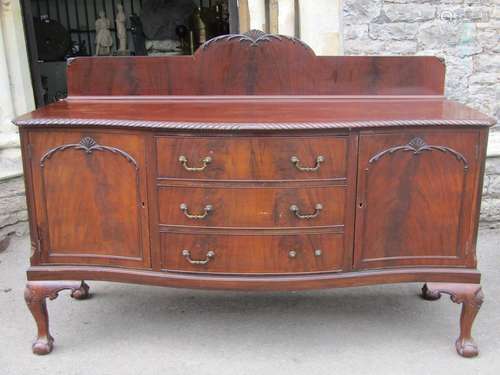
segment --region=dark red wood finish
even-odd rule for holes
[[[104,126],[124,128],[144,128],[161,130],[194,131],[216,132],[244,130],[256,132],[288,131],[327,129],[359,129],[377,127],[426,126],[482,126],[495,124],[492,119],[462,104],[440,98],[416,97],[392,97],[383,99],[375,96],[363,98],[357,97],[339,99],[334,97],[260,97],[245,99],[232,99],[228,97],[204,98],[167,98],[109,99],[71,99],[52,104],[16,119],[16,123],[21,126]]]
[[[35,206],[40,247],[45,250],[40,252],[40,258],[43,263],[89,264],[114,265],[137,267],[150,267],[150,256],[148,214],[148,200],[146,187],[145,138],[141,135],[132,131],[117,133],[102,131],[73,131],[61,130],[52,132],[34,131],[29,134],[29,149],[31,160],[31,167],[35,198]]]
[[[445,65],[436,57],[425,56],[408,58],[395,56],[379,57],[352,56],[316,57],[312,51],[288,40],[276,41],[268,46],[262,45],[250,48],[241,48],[242,43],[236,40],[216,43],[208,48],[200,48],[195,55],[174,58],[158,57],[76,58],[68,63],[68,93],[70,97],[110,95],[114,96],[205,95],[443,95]],[[85,78],[93,75],[101,77],[98,81]]]
[[[377,268],[421,265],[475,267],[474,231],[468,218],[474,215],[474,201],[478,193],[482,161],[478,154],[476,146],[481,144],[481,132],[477,130],[447,131],[433,128],[432,130],[399,132],[383,131],[361,133],[359,147],[355,259],[355,268]]]
[[[349,137],[345,134],[335,137],[297,136],[293,137],[273,136],[258,137],[254,136],[244,137],[186,137],[164,136],[156,137],[158,177],[167,180],[193,180],[217,182],[235,180],[243,181],[260,180],[278,181],[291,180],[332,180],[345,181],[347,172],[348,150]],[[210,157],[211,161],[203,171],[192,172],[185,169],[179,161],[180,156],[186,156],[188,166],[195,167],[201,167],[203,158]],[[315,171],[310,172],[298,169],[291,160],[292,156],[298,158],[298,167],[314,167],[319,156],[323,158],[319,168]]]
[[[198,234],[194,235],[190,233],[177,233],[170,231],[161,234],[162,270],[181,271],[203,273],[232,274],[293,274],[341,271],[344,263],[343,233],[322,232],[311,234],[270,234],[264,233],[260,235],[229,232],[224,234],[217,232]],[[216,255],[205,264],[189,264],[182,253],[184,249],[189,251],[191,260],[207,260],[207,251],[213,251]]]
[[[83,296],[80,285],[70,281],[86,279],[193,288],[249,290],[293,290],[405,282],[435,282],[424,289],[424,298],[435,298],[440,292],[450,294],[463,308],[457,351],[465,357],[478,354],[469,332],[482,300],[475,248],[488,129],[493,120],[465,106],[443,98],[444,64],[432,57],[316,57],[308,47],[295,39],[254,33],[210,41],[192,57],[144,58],[94,58],[73,60],[69,66],[69,98],[16,119],[21,136],[32,241],[31,267],[28,271],[27,301],[40,330],[33,352],[43,355],[52,349],[45,303],[65,288]]]

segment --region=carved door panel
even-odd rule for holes
[[[483,138],[479,131],[471,130],[455,131],[409,130],[405,132],[366,132],[361,134],[359,143],[358,182],[354,267],[359,269],[425,265],[475,267],[475,239],[476,229],[473,219],[477,216],[480,199],[480,178],[481,164],[479,155]]]
[[[145,139],[141,134],[135,133],[130,134],[89,131],[34,131],[29,134],[31,153],[31,165],[35,195],[36,217],[41,244],[41,263],[115,265],[129,267],[150,267],[147,203],[145,149]]]

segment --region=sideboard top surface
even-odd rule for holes
[[[91,101],[69,100],[59,102],[20,117],[14,121],[18,126],[111,126],[168,129],[249,130],[308,129],[407,126],[437,126],[441,125],[454,126],[486,126],[494,124],[494,120],[479,112],[457,102],[439,99],[346,99],[267,99],[258,100],[174,100],[95,100]]]

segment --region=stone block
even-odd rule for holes
[[[349,25],[344,27],[344,40],[355,40],[364,39],[368,37],[368,25],[366,24],[362,24],[360,25]]]
[[[477,43],[486,51],[495,51],[499,47],[500,41],[499,30],[494,28],[489,27],[487,28],[482,28],[478,30],[477,35]]]
[[[487,72],[500,72],[500,55],[496,54],[482,54],[474,57],[474,70],[480,72],[482,71]]]
[[[344,50],[346,54],[359,55],[378,55],[383,53],[386,44],[382,41],[375,41],[367,38],[365,39],[346,40],[344,43]]]
[[[498,84],[500,80],[500,76],[498,73],[492,72],[490,73],[476,73],[472,74],[469,78],[469,84],[472,85],[494,85]]]
[[[392,22],[419,22],[426,21],[430,20],[434,18],[436,14],[436,8],[433,4],[425,3],[420,4],[418,3],[413,3],[409,4],[386,4],[384,7],[384,12],[388,19]]]
[[[343,19],[344,25],[354,24],[355,25],[364,24],[368,23],[373,19],[379,15],[383,4],[383,0],[345,0],[343,8]]]
[[[0,149],[0,179],[10,176],[22,174],[22,163],[21,152],[19,148],[9,148],[5,149]]]
[[[496,198],[500,198],[500,175],[493,175],[489,176],[489,183],[488,192],[490,196]]]
[[[384,55],[414,55],[417,51],[417,42],[413,40],[408,40],[406,41],[389,41],[385,43],[384,50]]]
[[[23,228],[23,226],[17,227],[19,223],[26,222],[28,218],[25,195],[24,182],[22,177],[0,180],[0,242],[10,233],[25,233],[25,230],[19,231],[19,228]]]
[[[418,35],[419,49],[440,49],[458,46],[464,46],[468,44],[472,45],[474,52],[478,47],[471,44],[475,41],[476,30],[475,25],[470,23],[457,23],[439,20],[424,24],[420,29]]]
[[[480,220],[490,222],[498,222],[498,218],[500,217],[500,199],[494,198],[483,197],[481,208]]]
[[[414,39],[416,36],[418,31],[419,25],[414,23],[408,23],[400,22],[398,23],[391,23],[383,24],[371,23],[369,26],[369,35],[372,39],[383,40],[405,40]]]

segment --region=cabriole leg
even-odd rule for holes
[[[60,291],[68,289],[71,290],[71,297],[78,299],[86,299],[89,295],[88,286],[85,282],[67,281],[29,281],[26,286],[24,295],[26,303],[32,314],[36,323],[38,332],[37,337],[32,347],[33,353],[40,355],[49,354],[52,350],[54,340],[49,331],[49,321],[46,303],[47,297],[51,300],[55,299]]]
[[[426,283],[422,289],[422,297],[427,300],[436,300],[440,298],[442,293],[448,294],[454,303],[462,304],[462,308],[460,320],[460,335],[455,344],[458,354],[464,357],[474,357],[478,355],[478,348],[471,335],[472,325],[483,301],[484,296],[480,284],[430,283]]]

